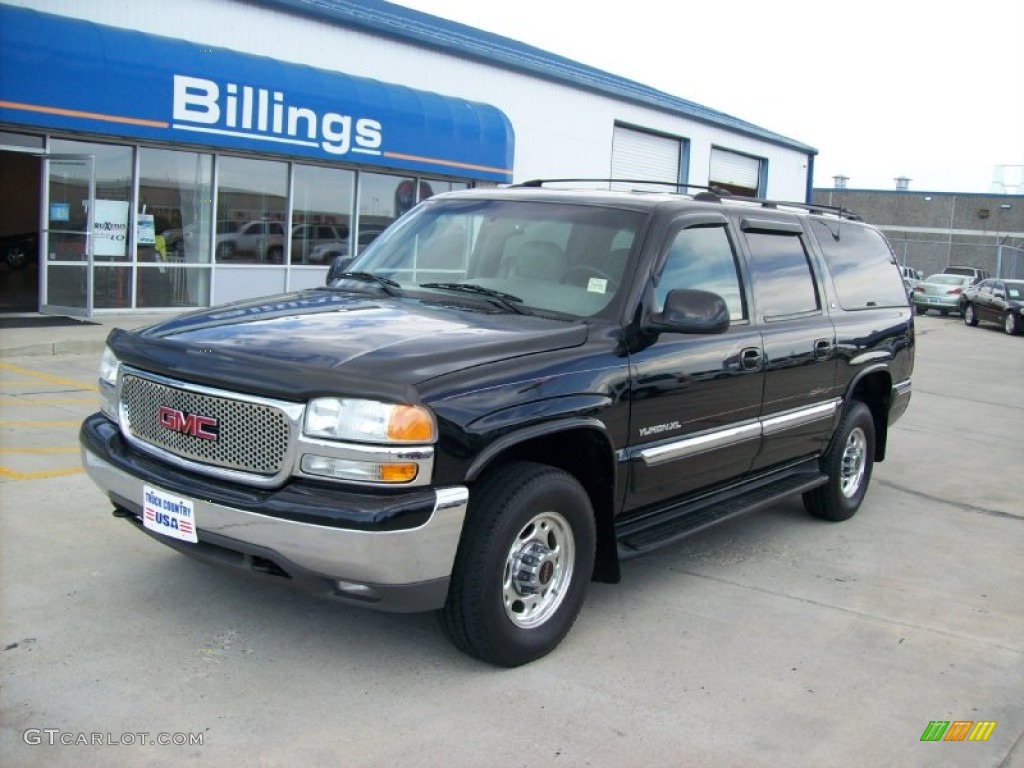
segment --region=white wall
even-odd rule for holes
[[[654,109],[620,102],[610,98],[460,58],[234,0],[177,0],[163,3],[110,0],[4,0],[7,4],[195,42],[366,77],[493,105],[505,112],[514,126],[516,141],[514,177],[517,182],[537,177],[604,177],[610,173],[612,128],[616,121],[691,140],[690,183],[707,184],[711,145],[770,159],[767,195],[778,199],[805,200],[808,158],[802,153]]]

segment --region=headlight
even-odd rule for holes
[[[120,366],[120,362],[109,347],[105,347],[99,365],[99,379],[100,409],[107,417],[116,422],[118,418],[117,397],[117,382]]]
[[[307,436],[338,440],[385,443],[427,443],[436,440],[436,430],[433,418],[429,411],[423,407],[406,404],[393,404],[367,400],[338,398],[319,398],[309,402],[305,415],[304,432]]]
[[[118,373],[120,366],[120,362],[109,347],[105,347],[99,363],[99,375],[100,381],[112,386],[116,386]]]

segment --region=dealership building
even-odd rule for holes
[[[385,226],[424,198],[450,190],[515,183],[535,178],[618,178],[721,187],[737,194],[804,201],[812,196],[814,148],[712,109],[500,36],[377,0],[176,0],[172,3],[74,2],[70,0],[3,0],[0,7],[0,231],[4,244],[21,243],[23,260],[2,259],[3,301],[0,311],[35,311],[77,315],[200,307],[323,284],[330,258],[364,248]]]

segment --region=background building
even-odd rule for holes
[[[813,199],[816,204],[845,207],[881,229],[890,241],[900,263],[922,271],[925,276],[939,272],[949,265],[975,266],[989,271],[993,276],[1024,279],[1024,195],[944,193],[911,191],[908,184],[901,183],[898,190],[861,190],[842,188],[822,188],[814,190]]]
[[[1,265],[3,308],[85,315],[94,311],[198,307],[321,284],[332,254],[358,251],[386,225],[425,197],[453,189],[547,177],[635,178],[724,187],[741,194],[808,200],[815,149],[728,115],[514,41],[378,0],[176,0],[172,3],[70,2],[66,0],[5,0],[0,5],[0,234],[35,237],[27,264],[20,270]]]

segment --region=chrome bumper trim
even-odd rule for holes
[[[279,519],[193,497],[199,538],[201,542],[205,531],[274,551],[305,569],[331,578],[360,583],[397,586],[448,578],[451,572],[468,504],[468,488],[457,486],[437,489],[433,512],[427,522],[417,528],[398,531],[370,532],[334,528]],[[115,467],[83,447],[82,452],[83,465],[92,480],[105,492],[141,502],[143,495],[143,481]]]

